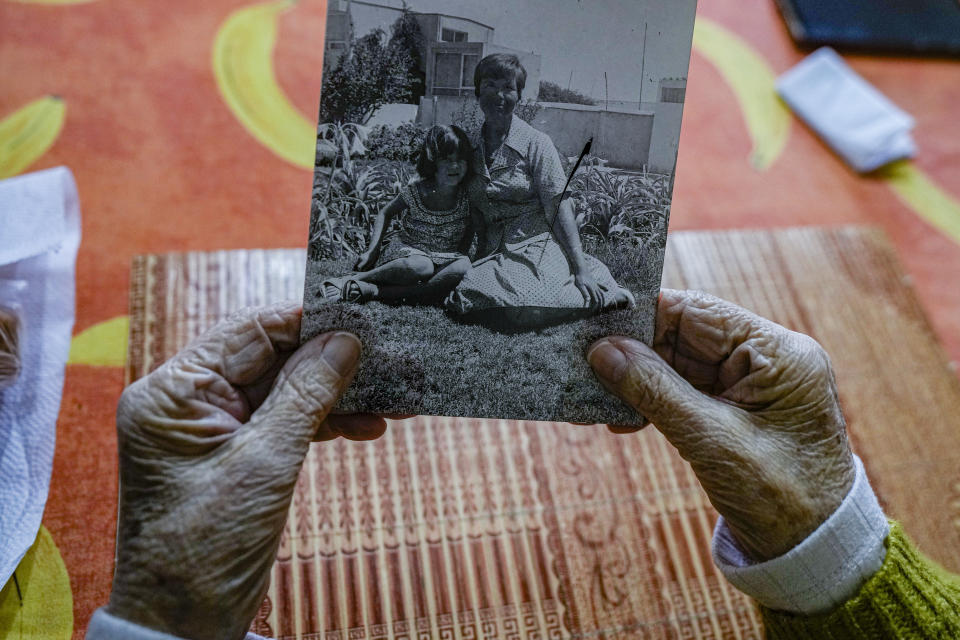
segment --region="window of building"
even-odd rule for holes
[[[480,55],[469,53],[442,51],[436,51],[434,61],[433,93],[437,95],[467,95],[473,92],[473,79],[475,68],[479,61]]]
[[[344,50],[346,47],[346,42],[328,42],[328,50]]]
[[[468,36],[467,32],[465,32],[447,28],[442,28],[441,33],[441,40],[447,42],[466,42]]]
[[[670,103],[684,103],[685,99],[685,87],[661,87],[661,102]]]

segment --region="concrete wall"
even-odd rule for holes
[[[379,125],[396,126],[403,123],[416,121],[418,110],[417,105],[393,103],[384,105],[377,110],[366,125],[369,129]]]
[[[607,160],[609,165],[624,168],[639,169],[648,163],[649,150],[654,120],[653,114],[648,112],[605,111],[597,107],[551,103],[541,103],[541,108],[532,124],[536,128],[549,134],[561,154],[570,157],[578,156],[589,138],[594,137],[591,154]]]
[[[647,105],[645,102],[644,107],[650,107],[654,113],[654,125],[650,144],[649,163],[650,170],[660,173],[672,173],[675,167],[679,141],[683,108],[683,103],[669,103],[660,102]]]
[[[421,98],[416,121],[420,126],[429,127],[435,124],[452,124],[452,116],[464,102],[476,104],[473,97],[437,96],[431,98],[425,97]]]

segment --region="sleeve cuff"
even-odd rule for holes
[[[184,640],[179,637],[151,629],[112,615],[102,608],[94,612],[87,629],[85,640]],[[248,633],[244,640],[268,640],[258,635]]]
[[[760,563],[754,563],[740,546],[722,517],[718,520],[714,533],[712,548],[714,562],[730,583],[768,608],[807,615],[827,612],[851,598],[870,577],[880,569],[886,554],[884,542],[889,532],[889,524],[869,483],[862,461],[855,456],[856,473],[853,487],[835,512],[801,543],[782,556]]]

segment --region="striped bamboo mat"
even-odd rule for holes
[[[749,600],[728,586],[713,568],[708,547],[715,515],[689,468],[652,428],[630,437],[609,435],[603,428],[563,424],[421,417],[392,423],[385,437],[370,443],[336,442],[313,446],[298,483],[268,596],[253,626],[256,632],[281,638],[372,639],[737,638],[761,638],[760,622]],[[888,514],[900,519],[922,548],[955,572],[960,564],[960,388],[881,232],[850,227],[748,232],[675,232],[669,237],[664,286],[704,289],[820,339],[833,358],[855,448],[864,460]],[[133,265],[128,381],[146,374],[210,324],[236,308],[301,296],[305,253],[296,249],[138,256]]]

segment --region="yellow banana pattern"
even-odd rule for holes
[[[72,592],[68,573],[58,548],[49,531],[41,524],[35,543],[27,551],[16,570],[17,581],[10,579],[0,591],[0,638],[29,638],[49,640],[70,640],[74,625]]]
[[[751,167],[759,171],[765,171],[774,163],[784,149],[790,135],[791,115],[787,107],[779,98],[775,90],[775,74],[762,56],[736,35],[708,19],[698,15],[695,24],[693,42],[694,49],[708,60],[721,74],[736,96],[753,145],[750,160]]]
[[[316,127],[295,109],[276,81],[273,69],[272,54],[276,38],[278,16],[295,5],[295,0],[280,0],[253,5],[237,10],[228,16],[218,31],[213,46],[212,65],[219,91],[230,109],[249,133],[279,156],[295,165],[310,169],[314,167],[316,148]]]
[[[62,98],[55,96],[46,96],[29,103],[0,121],[0,179],[11,177],[18,174],[28,167],[47,151],[57,138],[64,124],[66,111],[66,103]]]
[[[940,187],[920,169],[909,161],[899,161],[880,170],[879,175],[902,201],[928,222],[956,242],[960,244],[960,203]]]
[[[129,317],[124,315],[115,317],[90,327],[72,338],[68,359],[68,364],[80,364],[93,366],[122,367],[125,363],[129,322]]]

